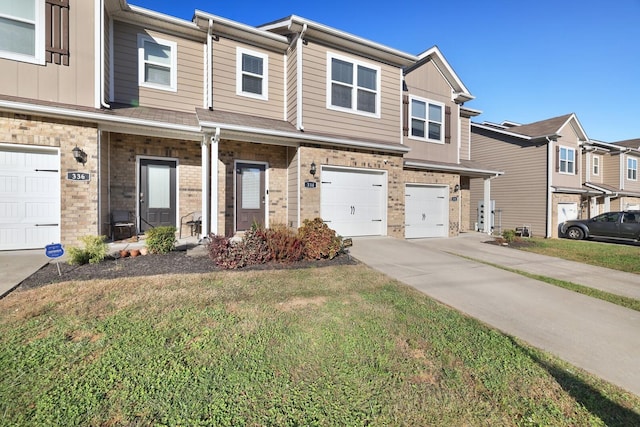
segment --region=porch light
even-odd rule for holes
[[[310,170],[309,173],[313,176],[315,176],[316,172],[316,166],[315,162],[312,162],[310,166]]]
[[[85,164],[87,160],[87,154],[81,149],[76,145],[76,146],[72,151],[74,159],[79,163]]]
[[[457,183],[454,187],[453,191],[456,192],[458,192],[460,189],[460,185],[458,184]]]

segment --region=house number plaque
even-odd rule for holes
[[[90,173],[84,172],[67,172],[67,180],[76,181],[90,181]]]
[[[304,187],[307,188],[316,188],[316,185],[317,183],[313,181],[305,181],[304,183]]]

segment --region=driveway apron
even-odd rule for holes
[[[640,312],[622,307],[448,253],[452,247],[437,241],[433,244],[424,244],[424,240],[411,241],[382,237],[356,238],[350,252],[357,259],[389,276],[415,288],[431,297],[502,331],[507,334],[520,338],[534,346],[554,354],[565,360],[633,393],[640,394]],[[507,262],[494,254],[491,259],[494,264],[501,265]],[[477,238],[475,243],[477,252],[482,252],[485,245]]]

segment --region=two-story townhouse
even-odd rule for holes
[[[635,139],[613,143],[591,140],[585,143],[583,147],[583,173],[584,187],[589,191],[583,204],[589,209],[583,213],[583,217],[592,217],[604,212],[623,210],[640,210],[640,186],[638,182],[637,169],[640,156],[640,140]]]
[[[471,123],[472,159],[494,168],[504,170],[504,176],[494,181],[491,191],[491,201],[486,212],[495,232],[526,226],[534,236],[557,237],[559,223],[579,217],[583,197],[587,191],[582,184],[582,176],[579,170],[582,162],[582,146],[588,139],[575,113],[528,124],[509,122],[497,123]],[[482,189],[472,184],[471,190],[472,196],[471,216],[481,221],[478,215]]]
[[[0,249],[40,247],[49,242],[75,243],[82,234],[109,234],[110,213],[117,209],[130,211],[139,232],[158,225],[179,225],[193,211],[202,212],[202,233],[232,234],[247,229],[252,223],[300,225],[304,219],[320,216],[342,235],[436,236],[457,234],[469,222],[461,207],[469,203],[469,179],[484,178],[486,195],[490,178],[498,174],[469,162],[470,118],[480,113],[461,104],[473,98],[436,47],[417,57],[294,15],[257,28],[198,11],[190,22],[115,0],[73,1],[66,3],[67,59],[64,49],[50,48],[55,66],[40,61],[37,54],[27,61],[10,52],[1,55],[0,69],[12,71],[16,81],[3,87],[0,96],[0,149],[4,204],[0,218]],[[19,79],[24,75],[38,76],[38,92]],[[404,231],[426,220],[433,224],[417,234]],[[39,173],[54,174],[43,180],[31,176]],[[43,6],[46,0],[33,0],[34,9]],[[405,202],[416,219],[405,213]],[[44,24],[35,19],[36,31]],[[39,231],[51,226],[49,234]]]

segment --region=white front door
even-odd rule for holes
[[[329,227],[342,236],[384,235],[386,227],[386,171],[343,169],[323,167],[321,171],[321,217]]]
[[[405,188],[405,238],[412,238],[437,237],[448,237],[448,222],[449,202],[448,198],[449,192],[448,186],[431,186],[415,184],[407,184]]]
[[[47,244],[60,242],[60,187],[59,156],[57,150],[20,147],[1,146],[0,151],[0,250],[9,250],[42,248]]]
[[[558,203],[558,225],[559,225],[566,221],[576,219],[578,218],[578,210],[577,203]]]

